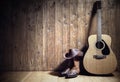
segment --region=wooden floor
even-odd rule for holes
[[[60,77],[53,75],[51,75],[49,71],[43,72],[43,71],[41,72],[12,72],[0,73],[0,82],[120,82],[120,73],[116,72],[113,73],[113,76],[108,76],[110,77],[106,76],[93,76],[79,75],[78,77],[70,79],[65,79],[64,77]]]

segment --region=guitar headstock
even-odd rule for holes
[[[101,0],[97,0],[95,3],[97,7],[97,9],[101,9]]]

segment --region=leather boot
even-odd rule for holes
[[[74,67],[66,74],[65,78],[74,78],[78,76],[80,72],[79,63],[79,61],[74,60]]]

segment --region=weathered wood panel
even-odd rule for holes
[[[48,68],[46,69],[51,70],[54,68],[56,62],[52,60],[54,60],[55,53],[54,55],[55,47],[55,1],[53,0],[48,0],[47,3],[47,10],[48,18],[47,19],[48,23],[48,27],[46,27],[47,29],[47,38],[46,36],[47,40],[47,50],[48,48],[47,55],[47,64]]]
[[[119,17],[120,19],[120,13],[119,15],[120,11],[120,1],[116,0],[116,3],[114,15],[114,27],[113,27],[115,30],[115,34],[113,34],[115,37],[115,41],[114,39],[113,44],[112,48],[113,48],[115,53],[117,57],[118,63],[118,69],[120,72],[120,54],[119,56],[120,53],[120,49],[119,51],[120,47],[120,40],[119,42],[120,38],[119,35],[120,37],[120,26],[119,19],[120,21]]]
[[[78,3],[77,5],[78,1],[77,0],[73,1],[75,0],[70,0],[70,49],[73,48],[77,48],[77,32],[78,28],[77,23],[77,7]]]
[[[43,62],[42,60],[43,66],[42,64],[41,68],[42,66],[45,71],[47,68],[47,60],[46,62],[47,58],[48,57],[46,57],[48,53],[47,52],[47,37],[46,39],[47,35],[47,27],[46,29],[47,25],[47,17],[48,19],[47,12],[47,4],[46,6],[47,2],[45,1],[43,5],[44,5],[43,8],[43,60],[42,58]]]
[[[62,30],[63,28],[62,37],[62,43],[63,41],[62,46],[62,53],[63,51],[62,55],[66,54],[66,51],[67,53],[70,47],[70,30],[69,26],[70,28],[69,22],[70,24],[70,1],[68,0],[63,0],[63,23]],[[63,57],[62,56],[62,58],[63,58]]]
[[[97,20],[97,16],[91,17],[93,4],[96,0],[32,0],[26,1],[28,0],[23,0],[19,1],[15,0],[12,3],[11,1],[5,2],[6,1],[1,2],[0,9],[2,13],[1,12],[0,27],[0,45],[1,43],[0,50],[0,69],[3,70],[51,70],[55,69],[58,65],[64,61],[63,56],[66,52],[67,53],[70,48],[77,48],[81,49],[86,43],[89,35],[87,34],[96,34]],[[103,30],[102,28],[103,33],[108,34],[112,37],[112,48],[116,55],[118,60],[118,69],[120,69],[120,60],[119,62],[120,56],[119,57],[120,50],[119,52],[120,44],[120,38],[118,37],[120,34],[120,25],[119,20],[120,8],[120,4],[119,0],[102,0],[102,7],[103,5],[102,12],[102,24]]]
[[[63,29],[63,10],[62,6],[63,4],[63,0],[56,0],[58,1],[54,1],[56,2],[56,6],[54,7],[56,7],[55,12],[55,57],[53,58],[55,58],[53,62],[56,62],[54,63],[59,64],[61,62],[62,58],[62,52],[63,52],[62,48],[63,42],[62,43],[63,40],[62,35],[63,37],[62,33],[63,33],[62,27]],[[59,56],[59,57],[58,58],[58,56]]]

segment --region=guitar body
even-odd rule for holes
[[[102,34],[102,36],[103,44],[104,44],[102,48],[100,49],[99,50],[96,46],[97,40],[96,42],[97,36],[98,35],[93,35],[89,36],[88,40],[89,46],[89,47],[85,55],[83,60],[83,64],[85,68],[89,73],[96,74],[107,74],[111,73],[116,69],[117,63],[116,57],[112,50],[110,46],[111,46],[111,37],[108,35]],[[95,55],[99,56],[100,55],[104,56],[105,54],[105,57],[101,58],[97,57],[99,58],[95,58]]]

